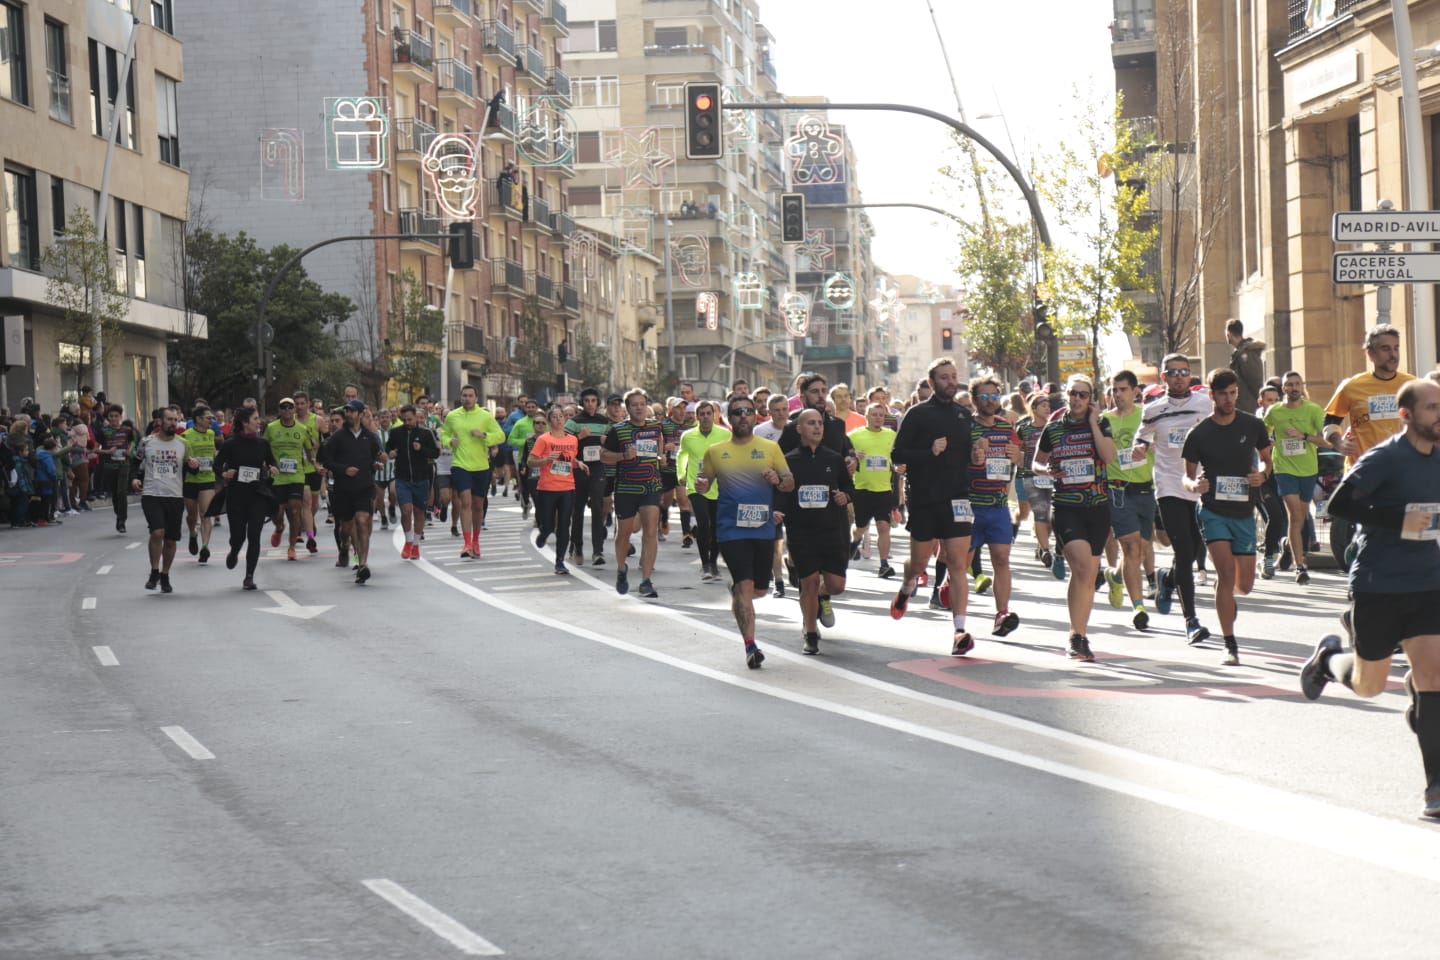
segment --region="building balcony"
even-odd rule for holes
[[[556,33],[562,36],[569,36],[568,21],[568,10],[563,0],[547,0],[545,13],[542,19],[543,23],[552,27]]]
[[[530,201],[529,217],[525,222],[525,228],[540,231],[548,231],[550,227],[550,210],[548,202],[536,196],[531,196]]]
[[[804,348],[804,362],[808,363],[829,361],[833,362],[854,360],[854,348],[847,344],[826,346],[812,346]]]
[[[473,23],[473,9],[472,0],[434,0],[434,12],[437,23],[446,23],[457,28],[469,28]]]
[[[473,71],[463,63],[454,59],[447,58],[436,61],[436,79],[438,94],[443,98],[448,95],[460,101],[466,106],[474,107],[476,103]]]
[[[1288,27],[1287,40],[1291,43],[1297,42],[1311,34],[1319,32],[1349,15],[1353,10],[1373,0],[1335,0],[1333,17],[1323,22],[1317,22],[1313,19],[1307,22],[1307,13],[1313,5],[1309,0],[1288,0]]]
[[[487,338],[483,328],[467,325],[462,327],[462,344],[461,348],[464,352],[484,357],[488,352]]]
[[[543,51],[534,46],[524,45],[519,48],[516,59],[517,72],[522,72],[540,83],[545,83],[547,69]]]
[[[567,73],[557,67],[549,71],[547,86],[548,91],[557,98],[564,100],[567,105],[571,102],[572,96],[570,79]]]
[[[502,104],[494,112],[489,122],[491,128],[512,135],[516,132],[514,112],[511,108]]]
[[[425,253],[433,253],[439,251],[442,241],[436,236],[444,232],[442,221],[417,208],[400,208],[399,213],[399,232],[404,234],[419,235],[432,235],[424,238],[418,237],[401,240],[401,249]]]
[[[414,118],[402,118],[394,121],[394,138],[396,154],[401,158],[418,160],[427,148],[437,130],[424,121]]]
[[[551,214],[550,220],[552,233],[561,240],[568,241],[573,235],[575,231],[575,222],[570,215],[556,212]]]
[[[487,20],[482,23],[481,31],[482,35],[482,48],[489,55],[499,55],[509,58],[515,55],[516,48],[513,30],[509,26],[498,20]]]
[[[706,17],[719,20],[722,15],[722,5],[716,0],[644,0],[642,8],[642,16],[647,19],[662,19]]]
[[[713,45],[704,43],[674,45],[645,45],[643,52],[646,58],[664,58],[663,63],[659,61],[647,66],[647,72],[674,74],[698,74],[707,76],[717,76],[723,59],[719,49]]]
[[[511,219],[520,220],[524,218],[524,196],[521,186],[516,183],[496,180],[495,210],[503,213]]]
[[[541,15],[545,13],[546,0],[515,0],[513,5],[515,9],[528,8]]]
[[[554,306],[556,302],[557,286],[552,277],[542,273],[534,272],[529,277],[530,286],[541,303]]]
[[[576,287],[570,284],[562,284],[560,292],[560,305],[565,312],[573,316],[578,316],[580,312],[580,304],[578,291]]]
[[[520,263],[509,260],[491,260],[491,284],[492,292],[503,293],[523,298],[528,292],[526,273]]]
[[[395,29],[392,56],[393,69],[396,74],[413,74],[417,79],[428,80],[433,67],[433,50],[431,42],[420,34],[407,30]]]

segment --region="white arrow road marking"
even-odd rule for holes
[[[102,645],[92,647],[94,654],[101,665],[110,666],[118,666],[118,660],[109,646]]]
[[[306,606],[298,604],[282,591],[266,590],[266,595],[279,606],[268,608],[255,608],[259,611],[291,617],[303,620],[311,619],[332,609],[334,605]]]
[[[502,956],[504,951],[441,911],[413,894],[402,886],[388,879],[371,879],[363,881],[364,886],[408,915],[467,955],[480,956]]]

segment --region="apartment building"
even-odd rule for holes
[[[894,372],[888,375],[889,387],[896,398],[908,397],[918,381],[926,376],[931,362],[941,356],[949,356],[956,362],[963,384],[970,378],[969,350],[966,344],[964,324],[969,312],[964,307],[963,293],[958,288],[934,283],[912,275],[884,275],[881,279],[886,296],[880,299],[892,303],[893,322],[891,326],[895,357]]]
[[[568,263],[573,226],[567,193],[575,146],[567,113],[572,91],[559,48],[570,29],[564,0],[367,0],[346,4],[255,1],[245,5],[245,31],[235,30],[236,6],[217,3],[200,4],[181,21],[180,33],[195,63],[205,64],[182,93],[183,110],[201,126],[191,155],[193,190],[207,224],[225,232],[246,231],[263,243],[303,247],[333,236],[361,235],[387,238],[332,245],[306,258],[305,268],[324,288],[349,295],[358,307],[352,329],[341,333],[357,344],[383,343],[413,282],[425,305],[443,311],[447,329],[428,390],[453,400],[467,383],[498,402],[525,392],[547,397],[564,389],[574,324],[580,315],[580,296]],[[476,268],[450,272],[446,232],[458,222],[474,224]],[[534,340],[540,364],[519,361]]]
[[[789,381],[797,364],[794,337],[787,332],[777,303],[791,270],[779,240],[778,197],[786,182],[779,152],[787,128],[780,113],[726,114],[726,155],[719,161],[687,161],[683,141],[683,87],[689,81],[719,82],[733,98],[755,101],[778,97],[772,38],[760,22],[760,8],[750,0],[571,0],[571,33],[565,43],[567,69],[571,72],[578,137],[575,179],[569,192],[574,216],[587,232],[614,234],[623,249],[659,261],[653,327],[642,317],[646,350],[658,371],[693,382],[701,393],[722,393],[735,378],[778,386]],[[675,319],[668,333],[660,329],[667,315]]]
[[[83,382],[142,417],[167,400],[167,337],[205,335],[204,318],[185,315],[180,278],[180,254],[187,209],[187,173],[183,170],[177,92],[184,79],[181,45],[175,38],[173,0],[89,0],[3,0],[0,4],[0,161],[3,165],[4,230],[0,234],[0,314],[8,318],[0,405],[16,407],[21,399],[32,396],[47,411],[74,397]],[[96,353],[93,339],[81,337],[48,300],[42,260],[81,210],[97,222],[107,156],[110,163],[104,234],[116,285],[129,299],[120,334]],[[110,122],[123,101],[114,148],[107,151]],[[133,29],[133,65],[123,71]]]

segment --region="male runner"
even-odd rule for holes
[[[776,537],[775,493],[794,490],[794,481],[778,445],[753,435],[756,409],[748,398],[734,398],[730,406],[731,438],[707,448],[694,486],[698,493],[707,494],[715,483],[718,487],[716,506],[716,535],[731,578],[732,611],[741,635],[748,668],[759,669],[765,657],[757,645],[753,598],[764,593],[769,580],[772,546]]]
[[[818,654],[820,637],[816,619],[827,628],[835,626],[831,597],[844,591],[849,557],[849,524],[847,507],[855,491],[843,457],[822,445],[825,423],[821,412],[807,407],[798,413],[795,421],[801,444],[784,457],[794,480],[794,492],[782,499],[782,514],[792,563],[800,583],[800,605],[803,623],[803,652],[808,655]]]
[[[217,449],[217,437],[212,427],[213,415],[207,407],[196,407],[192,412],[192,427],[180,435],[186,451],[183,479],[183,496],[185,502],[190,554],[198,556],[198,563],[207,564],[210,555],[209,542],[213,524],[208,511],[215,495],[216,476],[212,467]]]
[[[1400,386],[1396,399],[1403,430],[1364,452],[1330,498],[1328,511],[1360,525],[1355,558],[1349,569],[1351,604],[1343,621],[1350,630],[1351,650],[1343,651],[1339,636],[1323,637],[1300,673],[1301,690],[1308,699],[1317,699],[1328,681],[1337,680],[1362,697],[1372,698],[1385,690],[1397,643],[1411,665],[1405,681],[1412,700],[1405,716],[1418,741],[1426,777],[1423,816],[1440,819],[1440,555],[1440,494],[1440,382],[1412,379]]]
[[[972,444],[980,455],[970,468],[969,497],[974,516],[970,552],[976,555],[982,546],[988,546],[993,568],[992,582],[996,608],[992,633],[1003,638],[1019,626],[1019,617],[1008,609],[1012,586],[1010,558],[1014,535],[1014,526],[1008,503],[1008,487],[1015,468],[1022,463],[1023,448],[1014,427],[1001,415],[1002,395],[999,383],[993,377],[978,377],[970,382],[969,389],[977,408],[972,423]],[[948,568],[950,578],[957,576],[964,589],[966,576],[964,568]]]
[[[1143,632],[1148,626],[1149,618],[1144,606],[1144,575],[1154,530],[1155,506],[1153,477],[1154,459],[1153,450],[1147,449],[1139,459],[1134,454],[1135,439],[1142,424],[1143,410],[1136,402],[1139,395],[1138,379],[1132,371],[1122,370],[1111,378],[1112,409],[1104,411],[1117,452],[1117,461],[1108,467],[1111,530],[1121,550],[1119,573],[1107,571],[1110,605],[1120,608],[1122,588],[1127,594],[1133,608],[1132,625]]]
[[[335,485],[331,497],[331,509],[336,517],[337,539],[344,527],[345,540],[353,545],[357,564],[355,583],[364,584],[370,577],[368,557],[374,510],[374,472],[383,463],[385,455],[377,434],[361,427],[361,414],[365,409],[363,402],[356,399],[347,402],[343,408],[343,426],[332,434],[322,452],[322,461],[335,478]],[[342,546],[342,560],[349,565]]]
[[[401,559],[420,560],[420,544],[425,524],[433,464],[440,452],[433,431],[420,421],[418,410],[414,405],[405,404],[400,409],[402,425],[391,429],[386,437],[385,450],[394,467],[396,498],[400,506],[400,518],[405,537]]]
[[[173,593],[169,577],[181,531],[185,510],[183,492],[182,467],[186,458],[186,445],[176,435],[180,419],[178,411],[172,408],[161,408],[152,415],[160,424],[159,429],[141,441],[137,461],[138,474],[132,482],[133,489],[141,495],[141,505],[149,533],[148,550],[151,570],[144,589],[154,590],[158,584],[163,594]]]
[[[1236,594],[1247,595],[1254,586],[1256,542],[1255,498],[1270,466],[1270,437],[1262,420],[1236,408],[1240,381],[1232,370],[1221,368],[1211,371],[1208,380],[1214,412],[1188,433],[1182,451],[1185,468],[1185,489],[1202,496],[1197,519],[1216,573],[1215,604],[1226,651],[1223,665],[1239,665],[1238,646],[1234,632]]]
[[[1295,583],[1302,585],[1309,583],[1306,555],[1307,540],[1304,530],[1318,476],[1318,446],[1327,444],[1323,435],[1325,415],[1320,406],[1307,399],[1304,381],[1299,371],[1287,371],[1282,382],[1285,402],[1272,404],[1265,412],[1263,420],[1272,438],[1272,458],[1276,491],[1283,501],[1288,521],[1288,535],[1281,545],[1282,553],[1287,547],[1295,567]],[[1266,578],[1273,576],[1274,559],[1267,555],[1264,562]]]
[[[883,427],[888,409],[882,402],[870,402],[865,413],[866,427],[851,432],[848,436],[857,453],[859,466],[854,476],[855,494],[853,499],[855,525],[854,540],[865,542],[872,518],[877,528],[877,545],[880,555],[879,578],[891,579],[895,572],[890,564],[891,550],[891,514],[895,507],[892,480],[891,458],[896,436],[895,430]]]
[[[276,459],[279,471],[274,480],[272,488],[276,501],[273,532],[270,541],[272,548],[280,545],[287,518],[289,522],[290,532],[286,556],[289,561],[296,561],[296,545],[303,531],[303,500],[307,487],[302,465],[309,456],[310,428],[297,420],[297,406],[294,398],[286,397],[278,403],[279,419],[267,424],[262,436],[268,443]]]
[[[133,427],[125,425],[123,408],[116,403],[106,407],[105,422],[94,429],[100,447],[101,473],[100,489],[110,495],[116,520],[116,528],[119,533],[125,533],[128,514],[128,497],[131,486],[130,477],[131,459],[137,443],[136,432]]]
[[[685,431],[680,438],[681,453],[679,458],[684,470],[682,482],[689,495],[696,526],[695,530],[702,567],[700,580],[706,582],[719,580],[718,562],[719,552],[715,513],[718,488],[712,486],[708,492],[700,493],[695,484],[708,448],[731,438],[732,430],[716,425],[716,405],[710,401],[699,401],[696,407],[697,426]]]
[[[907,528],[911,536],[911,553],[904,566],[902,584],[891,604],[891,617],[901,619],[917,589],[920,576],[940,542],[949,570],[966,570],[974,515],[968,496],[969,466],[978,464],[973,445],[971,414],[954,402],[959,389],[959,373],[954,361],[946,356],[931,362],[925,383],[934,389],[929,398],[910,407],[900,425],[892,455],[895,463],[906,468],[910,494]],[[964,625],[969,591],[962,589],[948,591],[953,624],[952,656],[965,656],[974,646],[974,638]]]
[[[1066,656],[1082,662],[1093,662],[1095,658],[1088,640],[1088,624],[1094,601],[1094,581],[1111,527],[1106,468],[1118,458],[1108,422],[1100,414],[1101,407],[1090,378],[1075,374],[1066,384],[1067,405],[1043,427],[1034,462],[1037,471],[1048,466],[1053,481],[1052,518],[1054,537],[1071,571],[1067,594],[1070,631]]]
[[[669,515],[671,505],[676,502],[678,481],[677,462],[681,434],[685,431],[687,416],[685,401],[678,397],[669,397],[666,403],[666,415],[660,422],[664,439],[664,454],[661,467],[661,491],[660,518],[658,539],[664,542],[668,537],[670,528]],[[681,511],[682,525],[682,537],[690,538],[690,514],[688,509]]]
[[[642,579],[638,595],[651,600],[659,596],[651,581],[658,548],[658,531],[660,492],[660,469],[664,440],[660,424],[651,417],[647,398],[643,390],[633,388],[623,396],[628,418],[611,429],[603,439],[602,462],[617,468],[614,504],[617,525],[615,547],[617,571],[616,589],[622,596],[629,591],[627,564],[631,536],[638,521],[642,537],[640,556]]]
[[[307,552],[313,555],[319,551],[315,538],[316,520],[318,514],[323,476],[315,462],[320,442],[319,424],[321,419],[312,408],[308,394],[302,390],[295,390],[293,396],[296,407],[296,421],[307,428],[310,434],[306,448],[309,455],[303,461],[305,488],[301,503],[302,522],[305,533]]]
[[[1400,348],[1400,332],[1386,323],[1370,328],[1363,344],[1372,369],[1346,379],[1340,384],[1325,410],[1324,437],[1332,447],[1346,456],[1346,466],[1351,468],[1364,452],[1402,429],[1397,398],[1398,387],[1415,377],[1399,370]],[[1340,425],[1348,421],[1348,429],[1342,433]]]
[[[442,429],[441,444],[452,449],[451,484],[455,510],[459,514],[464,540],[460,559],[480,559],[480,533],[490,486],[490,449],[506,442],[504,432],[489,411],[478,406],[478,393],[473,385],[465,384],[460,393],[461,405],[446,416]]]
[[[588,467],[575,476],[575,499],[570,536],[570,549],[574,562],[583,566],[585,556],[583,532],[585,511],[588,506],[590,513],[591,542],[596,566],[603,565],[603,549],[606,537],[605,489],[606,477],[600,463],[603,438],[612,422],[600,409],[600,394],[594,387],[588,387],[581,391],[581,409],[566,425],[566,430],[578,439],[580,460]]]
[[[1189,490],[1184,484],[1185,474],[1181,454],[1185,439],[1191,428],[1211,414],[1214,404],[1204,391],[1190,391],[1190,363],[1183,354],[1171,353],[1162,360],[1162,374],[1167,393],[1146,403],[1131,458],[1137,461],[1154,452],[1152,473],[1160,518],[1174,555],[1173,566],[1156,570],[1157,585],[1156,608],[1163,616],[1170,613],[1174,593],[1178,587],[1189,643],[1198,644],[1209,638],[1209,630],[1201,625],[1196,612],[1194,574],[1199,535],[1195,517],[1200,495]]]
[[[517,419],[506,428],[506,441],[511,451],[507,456],[513,460],[523,518],[529,518],[534,485],[539,476],[526,466],[525,443],[539,431],[544,431],[544,418],[537,402],[527,397],[524,401],[524,415]]]

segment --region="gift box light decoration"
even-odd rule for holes
[[[327,162],[330,169],[370,171],[386,167],[388,163],[388,143],[390,128],[387,99],[375,97],[350,97],[346,98],[326,98],[325,103]]]

